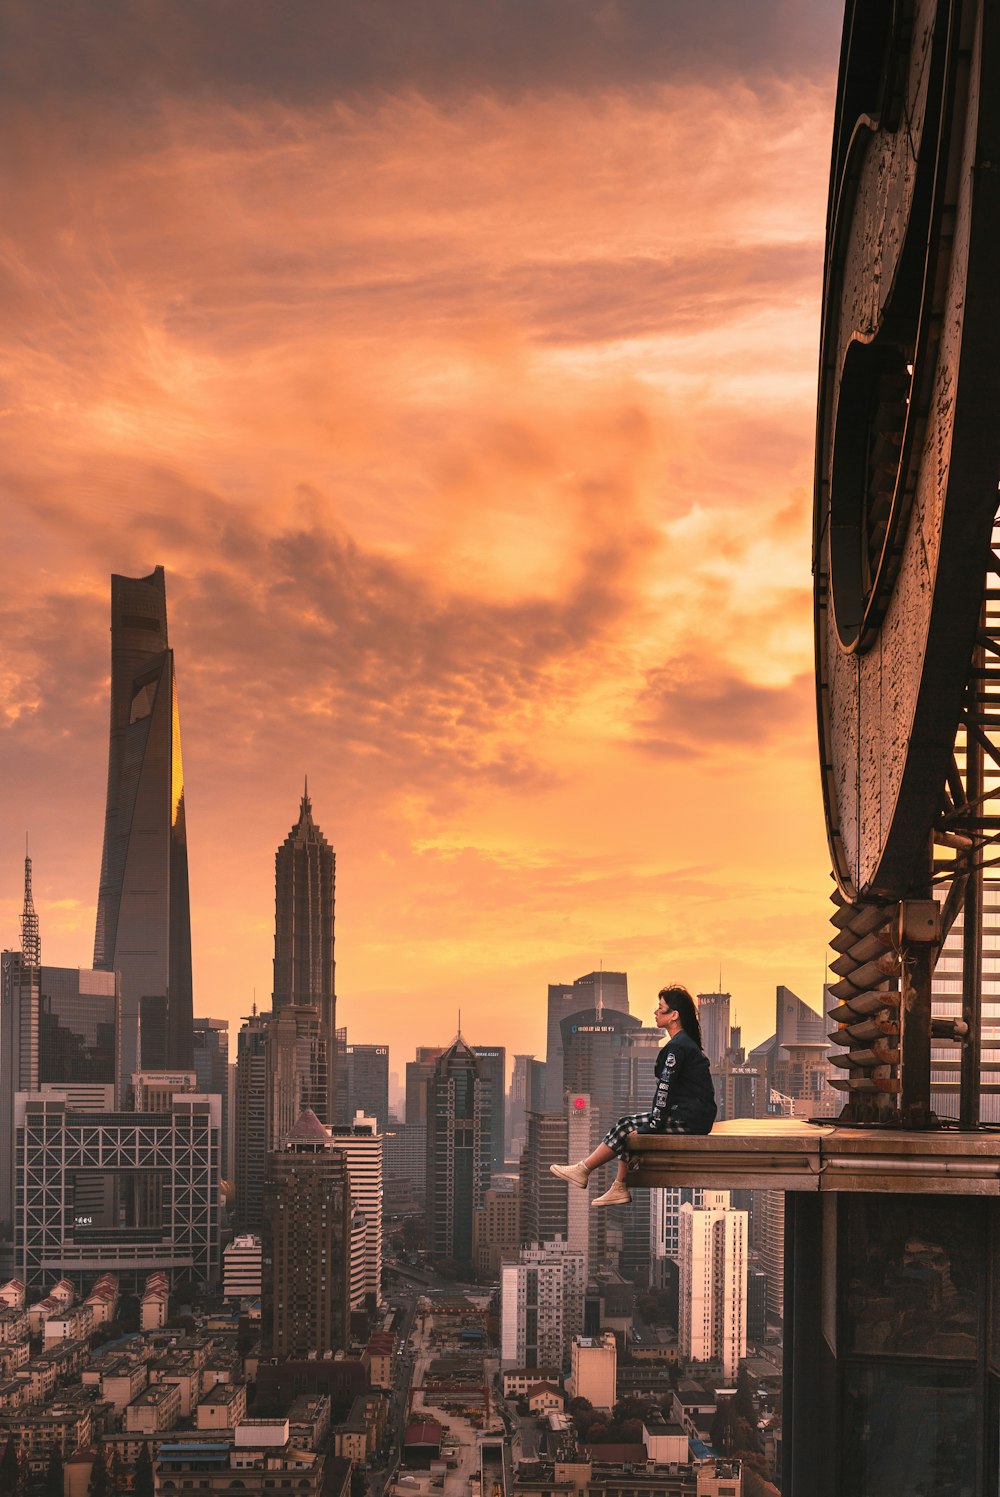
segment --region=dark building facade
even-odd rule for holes
[[[427,1122],[427,1091],[428,1085],[434,1074],[437,1059],[444,1053],[444,1046],[421,1046],[417,1048],[414,1060],[406,1063],[405,1074],[405,1120],[407,1124],[420,1124]]]
[[[568,1125],[565,1110],[555,1114],[528,1113],[526,1120],[526,1141],[520,1162],[521,1219],[520,1223],[521,1245],[567,1237],[568,1215],[567,1186],[550,1173],[550,1164],[566,1162],[568,1145]]]
[[[507,1132],[506,1157],[510,1160],[518,1161],[525,1142],[526,1116],[528,1112],[540,1112],[544,1111],[545,1083],[545,1063],[530,1055],[515,1055],[507,1101]]]
[[[173,651],[168,646],[164,569],[159,566],[146,578],[112,577],[110,734],[106,816],[95,935],[94,968],[121,974],[122,1002],[119,1085],[122,1095],[129,1076],[141,1066],[188,1070],[192,1065],[192,964],[184,785]]]
[[[484,1090],[484,1105],[486,1112],[484,1123],[490,1173],[501,1173],[503,1169],[505,1149],[506,1053],[505,1046],[473,1046],[477,1060],[480,1077]]]
[[[234,1099],[235,1119],[234,1137],[235,1217],[241,1231],[260,1231],[263,1217],[263,1191],[267,1149],[266,1095],[267,1091],[267,1030],[270,1014],[254,1012],[243,1021],[238,1035]]]
[[[473,1222],[489,1180],[486,1091],[474,1052],[459,1035],[450,1047],[437,1059],[432,1079],[427,1085],[427,1174],[426,1185],[428,1250],[433,1257],[473,1266]]]
[[[335,1054],[334,1047],[336,1008],[335,985],[335,852],[313,819],[307,787],[301,799],[299,819],[275,854],[275,889],[276,887],[273,1005],[275,1018],[287,1007],[314,1008],[318,1016],[318,1031],[324,1047],[325,1097],[320,1107],[309,1101],[323,1122],[332,1122],[334,1115]]]
[[[222,1120],[221,1165],[223,1178],[230,1179],[229,1142],[228,1138],[230,1105],[229,1090],[229,1061],[228,1020],[209,1018],[195,1018],[193,1022],[193,1067],[196,1073],[199,1091],[220,1095]]]
[[[629,1009],[627,973],[597,971],[586,974],[570,984],[550,984],[548,988],[547,1009],[546,1088],[543,1111],[555,1114],[562,1108],[563,1091],[580,1089],[563,1072],[563,1023],[568,1017],[582,1012],[609,1009],[628,1014]]]
[[[8,1140],[13,1138],[15,1093],[36,1091],[44,1084],[109,1086],[115,1091],[118,1085],[118,1018],[121,999],[116,973],[26,964],[22,952],[5,950],[0,958],[0,1126]],[[0,1220],[11,1221],[13,1214],[13,1180],[11,1150],[0,1148]]]
[[[340,1125],[350,1125],[358,1111],[377,1120],[380,1134],[389,1126],[389,1047],[385,1045],[348,1043],[346,1028],[338,1028],[335,1035],[335,1121]]]
[[[264,1195],[263,1266],[264,1292],[262,1333],[265,1355],[292,1358],[320,1357],[346,1348],[349,1337],[350,1238],[351,1203],[346,1160],[314,1113],[306,1109],[289,1133],[283,1148],[269,1154]]]

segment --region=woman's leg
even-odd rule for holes
[[[602,1141],[583,1162],[587,1169],[591,1171],[608,1162],[615,1157],[614,1152],[607,1142]]]

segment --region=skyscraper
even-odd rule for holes
[[[425,1123],[427,1118],[427,1087],[434,1074],[436,1060],[444,1053],[444,1046],[418,1046],[414,1060],[406,1063],[405,1074],[405,1120],[407,1124]]]
[[[506,1048],[501,1046],[484,1046],[476,1045],[473,1047],[477,1060],[480,1078],[484,1088],[484,1104],[486,1111],[484,1126],[487,1137],[486,1145],[490,1172],[500,1174],[504,1167]]]
[[[544,1110],[545,1085],[545,1064],[530,1055],[515,1055],[508,1098],[507,1117],[507,1159],[518,1161],[525,1142],[527,1112],[540,1112]]]
[[[230,1109],[228,1047],[228,1019],[194,1018],[193,1025],[193,1061],[200,1092],[220,1095],[222,1112],[221,1159],[222,1177],[228,1181],[230,1166],[228,1135]]]
[[[94,968],[122,974],[122,1009],[119,1087],[123,1096],[128,1077],[141,1066],[186,1069],[192,1065],[192,968],[184,787],[173,651],[168,646],[164,572],[161,566],[145,578],[112,577],[110,733],[106,815],[95,937]]]
[[[501,1270],[501,1368],[569,1365],[572,1340],[582,1332],[587,1273],[585,1255],[561,1240],[522,1247],[517,1263],[503,1263]]]
[[[238,1034],[234,1105],[235,1109],[235,1155],[236,1219],[243,1230],[259,1230],[262,1223],[264,1177],[267,1152],[267,1030],[270,1014],[258,1014],[255,1009],[245,1020]]]
[[[724,1380],[735,1381],[740,1359],[746,1355],[747,1213],[730,1209],[729,1192],[705,1190],[703,1206],[682,1205],[679,1214],[680,1284],[679,1350],[687,1361],[720,1363]]]
[[[375,1305],[381,1302],[382,1248],[382,1163],[383,1141],[376,1119],[358,1112],[349,1125],[336,1125],[330,1130],[334,1147],[345,1156],[349,1181],[353,1222],[360,1214],[364,1217],[362,1254],[363,1264],[360,1285],[360,1295],[351,1295],[351,1309],[360,1308],[368,1296]]]
[[[262,1330],[265,1350],[270,1355],[299,1358],[335,1352],[347,1346],[349,1325],[350,1193],[346,1157],[333,1147],[329,1134],[313,1112],[305,1110],[289,1133],[282,1148],[269,1154],[264,1199],[263,1267],[264,1297]]]
[[[287,1004],[273,1013],[268,1020],[266,1042],[266,1126],[268,1151],[280,1148],[304,1108],[312,1110],[322,1121],[326,1121],[329,1093],[329,1050],[319,1007],[310,1005]]]
[[[730,1018],[731,994],[722,992],[698,993],[699,1016],[703,1039],[703,1047],[713,1073],[719,1074],[723,1060],[730,1046]]]
[[[119,1071],[118,1059],[120,992],[116,973],[40,965],[40,928],[31,895],[31,859],[26,857],[21,950],[5,950],[0,957],[0,1135],[10,1141],[14,1135],[14,1100],[16,1092],[37,1092],[42,1085],[112,1087],[112,1098],[118,1089]],[[0,1147],[0,1222],[13,1220],[14,1191],[12,1150]]]
[[[313,820],[307,786],[301,799],[299,819],[277,851],[275,860],[276,894],[273,1008],[275,1019],[287,1007],[314,1008],[318,1014],[318,1032],[324,1048],[325,1094],[321,1106],[311,1099],[305,1105],[312,1107],[323,1122],[331,1122],[334,1115],[335,945],[335,852]]]
[[[602,1011],[605,1007],[629,1014],[627,973],[596,971],[577,978],[572,984],[550,984],[548,988],[547,1012],[546,1087],[544,1110],[552,1114],[561,1110],[564,1089],[579,1089],[579,1084],[563,1075],[563,1021],[572,1015],[586,1011]]]
[[[489,1182],[489,1137],[486,1130],[488,1116],[485,1086],[481,1079],[475,1054],[460,1035],[435,1063],[434,1074],[427,1087],[427,1241],[430,1254],[435,1258],[452,1260],[471,1268],[473,1255],[473,1217],[482,1205],[483,1194]]]
[[[377,1121],[380,1133],[388,1127],[389,1109],[388,1061],[389,1049],[387,1045],[369,1044],[349,1044],[345,1041],[343,1048],[337,1047],[337,1066],[343,1065],[343,1084],[338,1074],[338,1111],[336,1119],[337,1123],[350,1123],[359,1111]]]
[[[564,1162],[568,1157],[568,1127],[566,1110],[562,1109],[557,1113],[528,1112],[526,1116],[526,1140],[519,1167],[521,1199],[521,1242],[525,1245],[532,1242],[553,1240],[557,1237],[566,1237],[568,1224],[568,1187],[550,1172],[550,1164]]]

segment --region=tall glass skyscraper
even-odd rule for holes
[[[472,1263],[472,1231],[474,1218],[489,1182],[490,1141],[486,1128],[488,1118],[486,1089],[475,1053],[459,1035],[448,1049],[437,1059],[433,1076],[427,1087],[427,1242],[431,1255],[470,1267]]]
[[[192,1068],[192,982],[190,917],[183,773],[173,651],[168,646],[164,570],[159,566],[146,578],[112,577],[110,738],[106,819],[95,940],[94,968],[122,974],[120,1083],[122,1096],[131,1074],[140,1068]]]

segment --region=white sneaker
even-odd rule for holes
[[[564,1165],[553,1164],[549,1166],[550,1172],[561,1179],[582,1189],[587,1189],[590,1173],[584,1162],[580,1161],[574,1164]]]
[[[609,1189],[602,1195],[594,1199],[591,1203],[592,1207],[602,1207],[627,1204],[631,1202],[631,1194],[627,1186],[616,1179]]]

